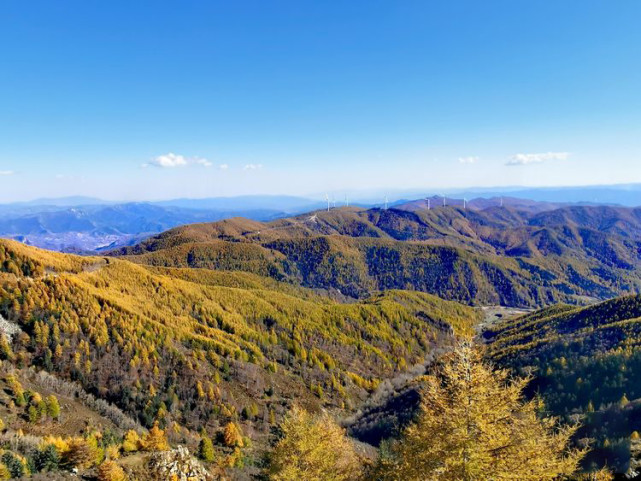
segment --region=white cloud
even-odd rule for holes
[[[186,166],[188,163],[187,159],[184,156],[175,154],[170,152],[166,154],[158,156],[145,165],[150,165],[163,168],[173,168],[181,166]]]
[[[195,160],[194,158],[194,163],[206,167],[210,167],[213,165],[212,162],[208,161],[207,159],[201,158],[196,158]]]
[[[526,154],[522,153],[516,154],[505,164],[509,166],[525,165],[542,163],[551,160],[566,160],[570,157],[570,152],[548,152],[546,153],[540,153]]]
[[[222,164],[218,166],[220,170],[225,170],[229,169],[229,165],[227,164]]]
[[[262,164],[246,164],[243,168],[243,170],[257,170],[262,168]]]
[[[8,176],[13,175],[16,173],[12,170],[3,170],[1,171],[0,172],[0,176]]]
[[[479,161],[480,158],[477,156],[470,156],[466,157],[459,157],[458,161],[462,164],[473,164]]]
[[[199,165],[205,167],[210,167],[214,164],[207,159],[198,157],[188,158],[184,156],[170,152],[156,157],[147,163],[146,163],[141,166],[145,168],[151,166],[162,168],[168,168],[185,167],[191,165]]]

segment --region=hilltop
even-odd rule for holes
[[[345,207],[267,222],[237,218],[211,223],[182,226],[152,237],[136,245],[113,251],[109,255],[124,256],[140,264],[173,267],[195,267],[219,270],[241,270],[316,289],[334,290],[357,299],[385,289],[411,289],[470,304],[498,304],[526,307],[533,307],[561,302],[583,303],[641,290],[641,209],[600,206],[567,206],[552,210],[494,206],[478,209],[451,206],[428,209],[410,205],[403,208],[379,209]]]

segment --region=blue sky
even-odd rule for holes
[[[5,0],[0,18],[0,201],[73,194],[132,200],[262,193],[311,194],[327,191],[356,192],[362,189],[424,188],[428,191],[456,187],[518,185],[572,185],[641,182],[641,2],[635,0],[463,1],[180,1],[44,1]]]

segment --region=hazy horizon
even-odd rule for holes
[[[391,202],[419,199],[426,196],[444,196],[461,199],[468,195],[468,200],[475,198],[489,198],[498,196],[515,197],[539,201],[562,202],[588,202],[617,204],[616,196],[631,194],[633,199],[638,199],[636,204],[628,198],[621,204],[631,206],[641,205],[641,183],[622,183],[620,184],[599,184],[576,186],[502,186],[484,187],[474,186],[466,188],[397,188],[381,189],[339,190],[323,192],[310,192],[297,195],[285,193],[256,193],[221,196],[194,196],[143,198],[106,198],[87,195],[66,195],[55,197],[34,197],[0,202],[0,205],[45,205],[50,202],[71,207],[93,204],[156,203],[161,204],[179,201],[194,202],[207,200],[262,199],[279,199],[306,200],[314,203],[326,201],[326,195],[338,205],[343,205],[346,200],[350,203],[360,203],[364,205],[383,204],[386,198]],[[601,199],[591,196],[595,191],[614,196],[610,199]],[[559,195],[568,199],[560,199]]]

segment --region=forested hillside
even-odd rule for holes
[[[534,378],[529,388],[530,393],[541,393],[549,410],[568,419],[581,419],[584,424],[576,438],[592,438],[596,440],[586,463],[607,464],[622,473],[631,469],[630,459],[639,456],[638,431],[641,431],[641,296],[630,296],[610,300],[590,307],[580,308],[564,305],[555,306],[497,324],[483,332],[489,343],[489,356],[500,365],[510,367],[520,374],[532,374]]]
[[[607,207],[569,207],[543,212],[495,206],[480,210],[451,207],[416,209],[412,205],[406,209],[374,209],[342,208],[264,223],[238,218],[210,224],[195,224],[171,230],[133,246],[112,253],[142,264],[171,267],[196,267],[219,270],[240,270],[307,287],[339,291],[344,295],[359,299],[385,289],[411,289],[470,304],[494,304],[534,307],[562,302],[577,304],[641,291],[641,210]]]
[[[303,288],[251,274],[202,270],[147,267],[114,258],[79,257],[42,251],[9,241],[0,242],[0,314],[14,334],[3,338],[0,351],[4,362],[18,369],[30,366],[46,370],[62,380],[77,381],[84,391],[113,404],[144,427],[167,428],[175,440],[189,443],[201,429],[215,439],[230,422],[254,444],[240,452],[233,463],[249,462],[264,446],[271,427],[280,420],[293,401],[314,410],[322,406],[338,413],[347,413],[383,380],[422,362],[439,346],[450,344],[454,334],[470,333],[480,316],[473,309],[423,293],[391,290],[355,303],[341,304]],[[231,445],[221,440],[218,448],[224,451]]]

